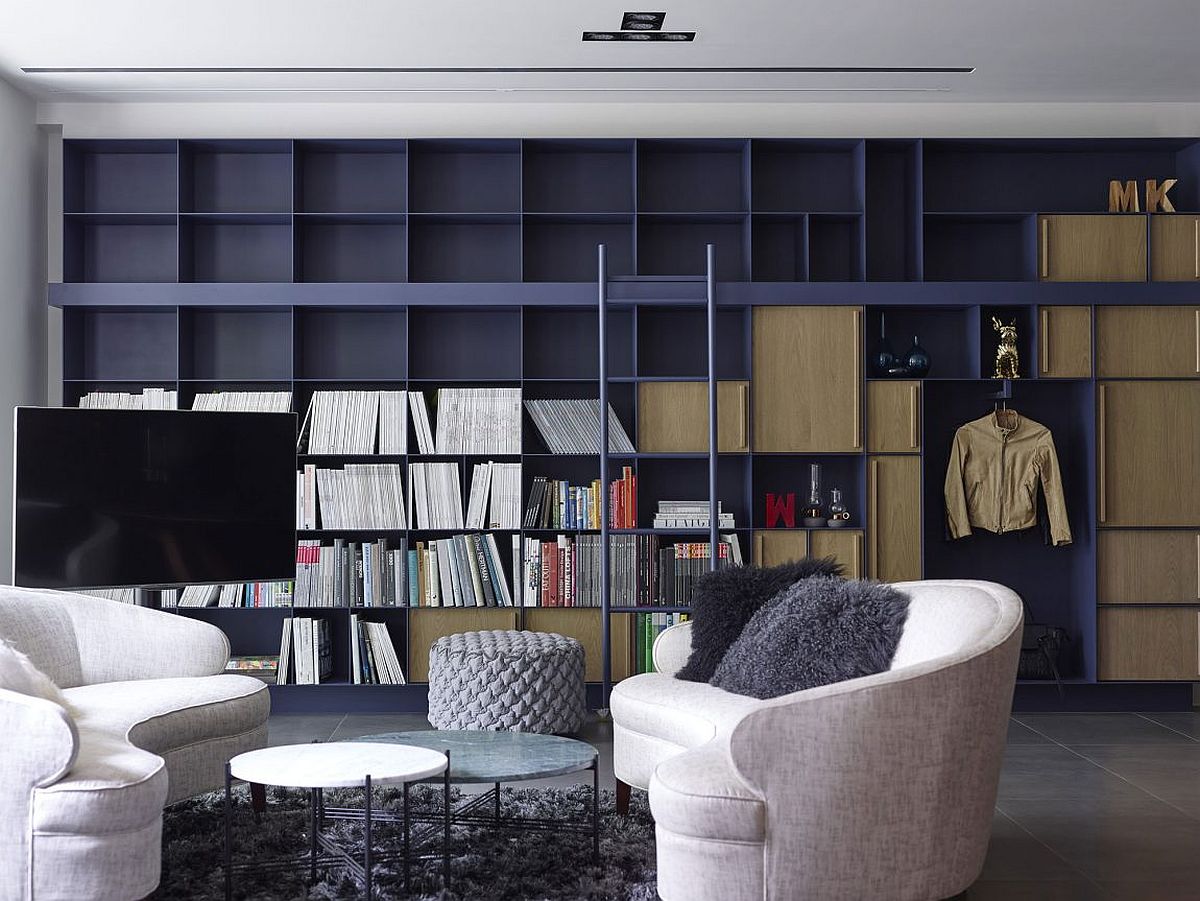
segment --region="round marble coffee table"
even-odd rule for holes
[[[593,857],[599,861],[599,792],[598,753],[594,747],[584,742],[559,736],[516,732],[426,730],[372,735],[355,740],[365,743],[397,745],[427,750],[445,749],[449,760],[448,782],[463,784],[490,784],[491,788],[460,804],[452,813],[453,822],[469,825],[492,825],[538,831],[567,831],[592,835]],[[588,770],[592,772],[592,807],[590,821],[585,824],[558,819],[548,820],[518,817],[502,817],[500,784],[546,778]],[[490,807],[490,815],[484,813]]]
[[[403,784],[406,814],[409,785],[428,780],[440,775],[444,790],[444,824],[442,853],[443,877],[448,886],[449,874],[448,846],[451,809],[449,801],[450,751],[445,747],[404,745],[395,743],[354,741],[289,745],[264,748],[236,756],[226,765],[224,815],[225,822],[224,865],[226,900],[233,894],[231,787],[234,778],[257,784],[306,789],[310,791],[311,814],[309,863],[311,880],[315,881],[318,867],[339,866],[351,872],[363,882],[365,898],[372,897],[372,786]],[[364,805],[355,817],[364,823],[364,851],[361,863],[321,831],[328,815],[323,799],[324,788],[364,788]],[[294,860],[239,865],[236,869],[273,869],[294,868]],[[409,821],[405,815],[403,855],[406,885],[410,861]]]

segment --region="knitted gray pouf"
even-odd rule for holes
[[[429,662],[428,720],[436,729],[571,733],[582,727],[586,711],[583,647],[577,640],[553,633],[495,630],[460,633],[441,637],[431,646]]]

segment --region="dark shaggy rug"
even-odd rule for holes
[[[441,864],[414,865],[411,894],[403,893],[401,863],[380,863],[374,870],[374,898],[413,901],[525,901],[609,901],[653,901],[656,897],[654,828],[644,793],[634,793],[628,817],[615,816],[612,792],[601,793],[601,864],[592,863],[590,837],[568,833],[522,832],[456,825],[451,838],[452,871],[450,891],[443,891],[436,875]],[[199,901],[223,898],[223,793],[211,793],[174,805],[164,813],[164,877],[153,899]],[[303,855],[307,849],[307,792],[274,789],[268,791],[268,812],[255,824],[247,791],[236,789],[234,813],[235,862]],[[361,897],[357,883],[336,870],[318,873],[318,883],[309,886],[307,865],[299,861],[285,872],[236,873],[234,898],[261,901],[284,899],[349,899]],[[583,820],[590,810],[591,786],[581,785],[564,789],[504,788],[502,804],[505,815]],[[325,830],[360,855],[363,843],[360,822],[329,822]],[[399,825],[375,823],[373,849],[386,852],[401,849],[402,834]],[[414,810],[440,811],[441,790],[418,785],[410,791]],[[362,791],[326,791],[327,805],[361,806]],[[389,810],[400,810],[400,789],[384,788],[375,790],[375,804]]]

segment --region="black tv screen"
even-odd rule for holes
[[[296,415],[288,413],[110,410],[18,407],[15,418],[13,579],[16,586],[58,588],[147,587],[293,579],[295,571],[296,485]]]

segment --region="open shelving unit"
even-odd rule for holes
[[[894,351],[903,352],[917,335],[934,362],[920,384],[919,446],[899,454],[920,461],[920,567],[925,578],[989,576],[1023,591],[1038,619],[1065,625],[1077,639],[1068,675],[1074,684],[1129,701],[1133,689],[1159,688],[1155,703],[1172,704],[1185,686],[1098,685],[1095,332],[1090,370],[1076,378],[1046,378],[1039,372],[1044,308],[1109,305],[1195,304],[1196,286],[1185,282],[1051,283],[1039,279],[1038,215],[1099,213],[1106,207],[1108,179],[1180,178],[1170,197],[1179,211],[1200,211],[1200,140],[592,139],[466,140],[66,140],[64,147],[64,283],[51,286],[51,302],[64,308],[63,402],[72,406],[87,391],[175,387],[185,408],[197,393],[215,390],[290,390],[301,414],[315,389],[519,386],[524,398],[599,397],[602,377],[598,294],[605,296],[605,392],[638,449],[640,399],[655,386],[709,382],[706,289],[713,294],[715,381],[755,383],[754,318],[759,307],[816,305],[862,309],[859,380],[864,393],[882,377],[871,364],[884,324]],[[1051,428],[1059,447],[1075,545],[1047,549],[1036,534],[944,542],[940,491],[952,429],[991,410],[992,316],[1017,320],[1025,378],[1011,386],[1012,404]],[[808,463],[822,463],[825,487],[842,488],[870,567],[872,529],[866,524],[872,462],[889,452],[763,452],[748,439],[744,449],[715,455],[716,495],[735,517],[743,554],[749,559],[764,528],[766,491],[806,494]],[[606,636],[600,609],[373,609],[418,678],[427,643],[444,631],[503,626],[556,629],[585,640],[594,704],[607,680],[624,675],[623,608]],[[273,688],[280,709],[421,709],[425,689],[348,685],[349,610],[321,608],[335,623],[335,676],[330,684]],[[644,522],[659,499],[708,498],[710,462],[706,448],[610,456],[611,479],[623,464],[635,467]],[[225,628],[237,653],[271,653],[288,609],[180,610]],[[551,455],[526,416],[522,440],[523,503],[537,474],[584,484],[601,474],[598,457]],[[833,530],[800,530],[813,550]],[[708,244],[714,245],[714,278],[705,281]],[[597,246],[605,246],[606,274],[597,272]],[[746,410],[746,434],[765,410]],[[318,458],[335,467],[359,458]]]

